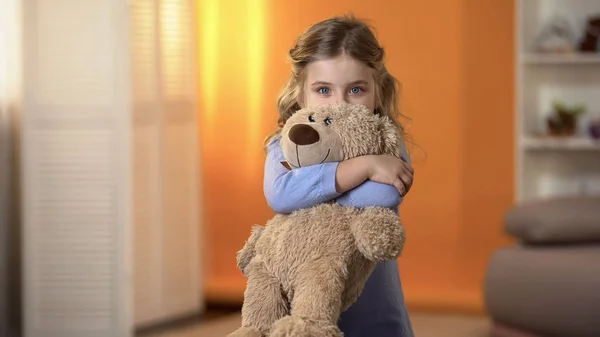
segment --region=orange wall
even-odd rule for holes
[[[513,94],[513,60],[514,54],[513,1],[467,0],[463,2],[463,73],[461,81],[463,86],[462,137],[460,147],[462,152],[460,197],[462,201],[457,256],[456,285],[462,289],[475,289],[480,285],[490,253],[496,248],[509,244],[511,240],[502,232],[502,223],[504,212],[512,206],[514,189],[513,169],[514,165]]]
[[[408,130],[427,157],[415,148],[415,185],[401,207],[401,215],[407,230],[408,242],[400,264],[407,302],[412,308],[481,310],[480,286],[488,257],[494,249],[508,242],[502,233],[501,222],[502,214],[512,201],[513,184],[512,35],[513,9],[511,1],[449,0],[431,2],[415,1],[289,1],[200,0],[198,4],[199,31],[200,117],[205,245],[202,252],[205,257],[204,287],[210,300],[240,301],[246,281],[235,266],[235,254],[242,246],[253,223],[263,224],[272,214],[265,201],[262,190],[262,172],[264,157],[261,147],[263,137],[276,127],[275,99],[289,72],[285,57],[295,38],[312,22],[351,10],[356,16],[373,19],[381,42],[387,49],[389,70],[403,83],[402,108],[414,121]]]

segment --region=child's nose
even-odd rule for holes
[[[341,93],[338,93],[335,97],[335,102],[336,104],[343,103],[348,103],[348,101],[346,95]]]

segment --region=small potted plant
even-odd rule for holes
[[[563,102],[559,101],[553,101],[553,113],[547,120],[548,129],[551,136],[571,136],[575,134],[577,129],[577,124],[578,118],[586,112],[586,107],[583,105],[576,105],[569,107]]]

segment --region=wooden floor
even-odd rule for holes
[[[412,313],[411,318],[416,337],[489,337],[490,322],[483,317],[467,316],[455,316],[427,314],[421,313]],[[236,313],[217,317],[204,322],[199,322],[143,334],[144,337],[225,337],[239,326],[240,320],[240,315]]]

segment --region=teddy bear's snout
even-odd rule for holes
[[[308,125],[304,124],[299,124],[292,127],[289,132],[289,139],[293,142],[298,145],[308,145],[312,144],[317,143],[320,139],[319,133],[312,127]]]

